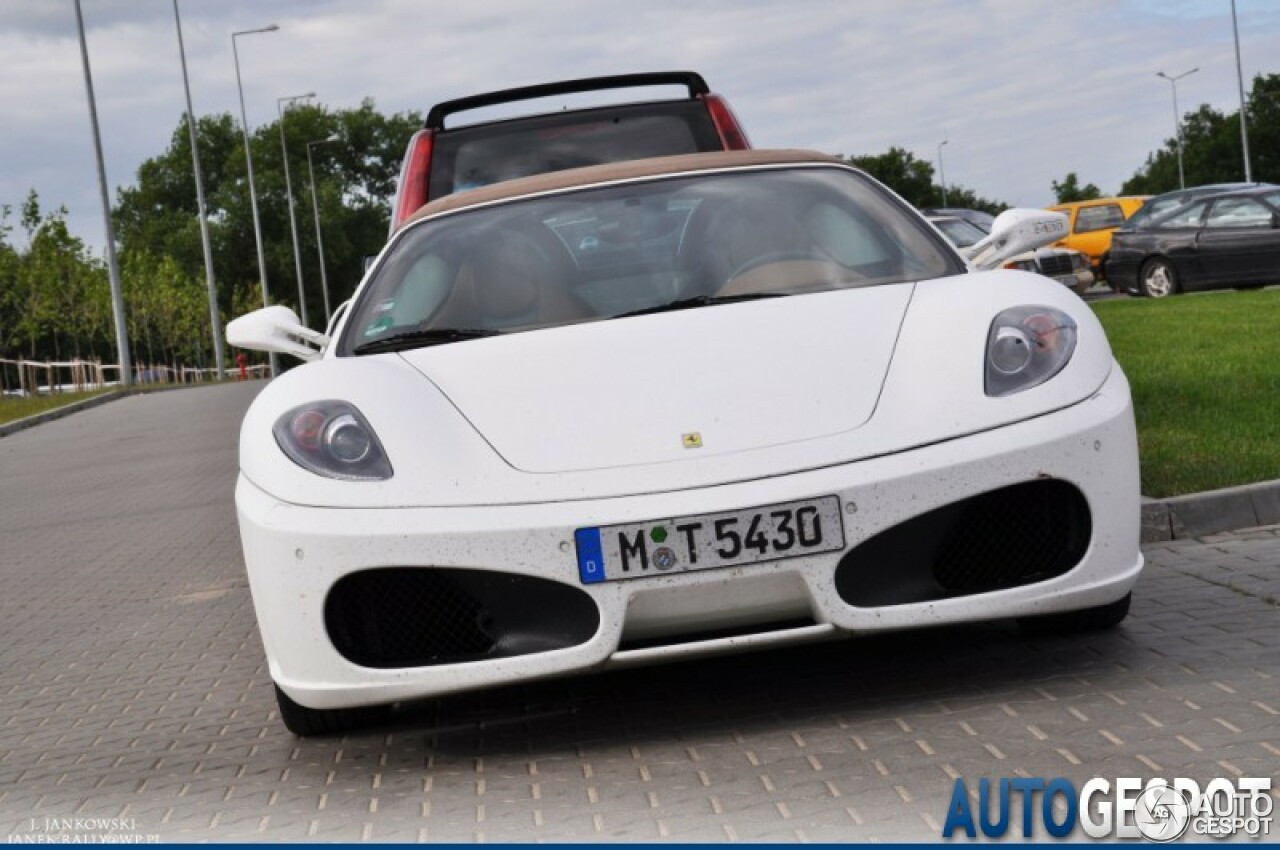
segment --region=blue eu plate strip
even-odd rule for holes
[[[575,537],[581,583],[598,583],[605,580],[604,562],[599,528],[576,529]]]

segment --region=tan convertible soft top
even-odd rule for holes
[[[807,163],[840,164],[839,158],[817,152],[801,150],[746,150],[702,153],[634,160],[564,170],[504,181],[480,188],[449,195],[426,204],[405,220],[404,225],[430,215],[510,198],[598,183],[686,172],[759,165]]]

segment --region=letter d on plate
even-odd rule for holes
[[[575,539],[581,583],[598,583],[605,581],[605,573],[599,528],[587,528],[575,530]]]

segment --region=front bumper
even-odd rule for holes
[[[248,575],[272,679],[299,704],[320,709],[392,702],[583,670],[856,633],[1052,613],[1102,605],[1128,594],[1140,572],[1137,448],[1128,384],[1116,367],[1100,391],[1081,403],[1023,422],[895,454],[802,473],[735,484],[632,497],[492,507],[368,509],[327,509],[283,504],[241,476],[236,501]],[[836,494],[844,511],[846,551],[883,531],[939,507],[1005,486],[1048,478],[1069,482],[1083,494],[1091,519],[1091,535],[1080,562],[1062,576],[1022,586],[964,596],[874,607],[847,605],[836,590],[835,569],[844,551],[730,568],[588,585],[580,583],[573,545],[574,529],[717,512]],[[590,638],[576,645],[522,655],[424,667],[375,669],[354,664],[337,651],[325,627],[325,597],[343,576],[380,567],[428,567],[496,571],[540,578],[579,588],[599,610],[599,624]],[[806,625],[692,641],[670,638],[639,648],[619,649],[626,637],[706,631],[706,624],[730,624],[745,613],[757,621],[801,620]]]

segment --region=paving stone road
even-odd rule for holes
[[[1094,776],[1275,777],[1280,771],[1280,527],[1153,545],[1129,620],[1114,632],[1080,638],[1029,638],[1004,625],[910,633],[526,685],[430,702],[382,728],[328,739],[297,740],[279,723],[244,579],[232,501],[238,423],[258,385],[246,383],[131,397],[0,440],[0,828],[10,836],[103,831],[84,818],[122,818],[115,831],[178,841],[303,840],[824,841],[938,839],[955,777],[1067,777],[1078,787]]]

